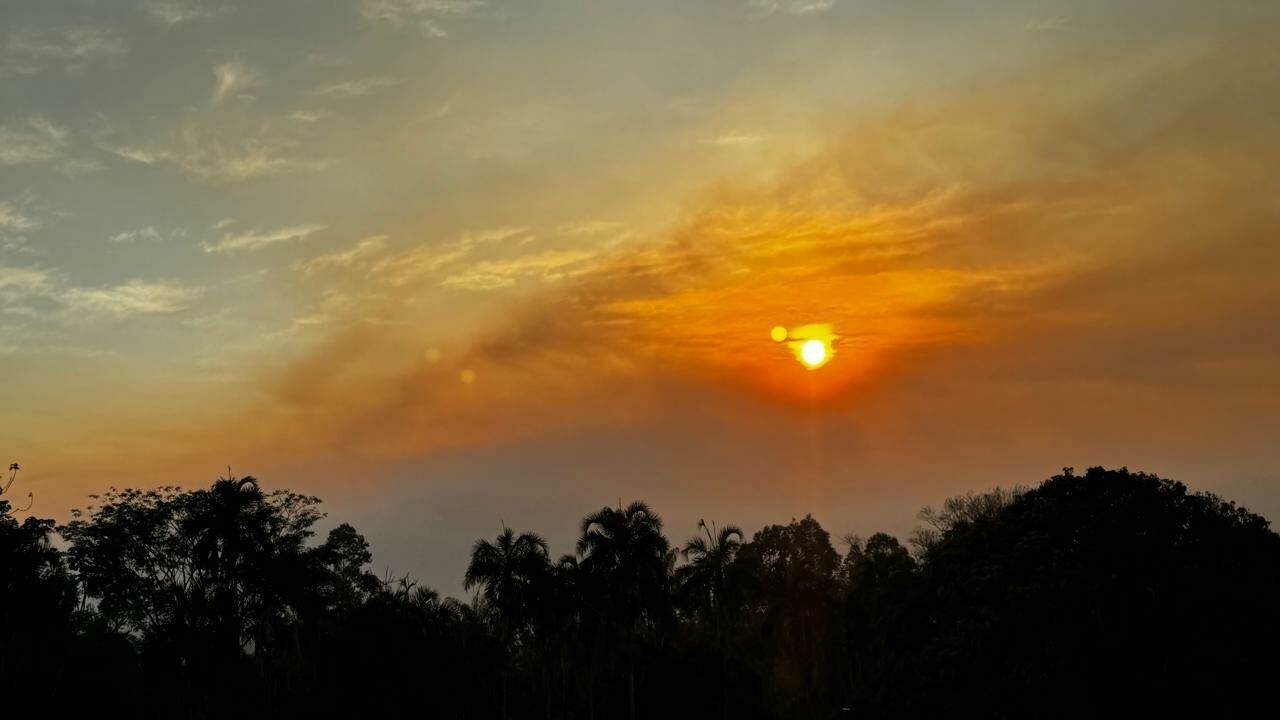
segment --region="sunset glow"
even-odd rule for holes
[[[106,3],[28,0],[0,8],[0,463],[20,460],[38,511],[57,517],[106,485],[193,485],[234,467],[377,519],[370,537],[379,553],[438,546],[445,557],[518,512],[551,521],[571,497],[591,507],[644,494],[684,533],[706,508],[728,503],[742,525],[832,507],[831,528],[862,533],[873,510],[905,529],[923,503],[977,486],[960,467],[983,465],[1001,483],[1097,462],[1150,468],[1280,515],[1275,436],[1280,427],[1280,243],[1275,198],[1280,197],[1275,3],[911,3],[661,0],[252,2],[241,0]],[[413,558],[402,571],[455,576]]]

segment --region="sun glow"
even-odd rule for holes
[[[786,345],[794,355],[797,361],[809,370],[816,369],[828,363],[834,353],[833,344],[836,337],[829,324],[810,324],[793,328],[778,326],[772,328],[771,337],[774,341]]]
[[[823,341],[816,339],[812,339],[803,343],[800,354],[802,362],[811,368],[815,368],[821,365],[827,358],[827,348]]]

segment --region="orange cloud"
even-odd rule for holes
[[[1177,408],[1206,392],[1242,393],[1240,386],[1206,382],[1206,363],[1230,369],[1233,377],[1260,377],[1280,345],[1266,318],[1279,306],[1274,211],[1277,101],[1266,92],[1277,51],[1256,42],[1196,60],[1150,62],[1112,76],[1077,67],[1070,78],[1071,97],[1046,99],[1044,79],[1067,70],[1041,69],[1027,80],[843,123],[823,152],[780,170],[772,183],[720,186],[695,199],[665,237],[577,254],[554,248],[533,252],[507,241],[531,233],[515,227],[381,254],[367,264],[351,268],[328,313],[330,334],[304,356],[260,376],[261,401],[232,421],[165,444],[179,449],[206,442],[224,456],[313,458],[338,455],[395,458],[496,443],[588,426],[638,427],[672,420],[672,407],[744,396],[775,413],[838,408],[874,401],[887,418],[893,392],[903,405],[976,427],[1013,418],[1014,410],[991,410],[977,387],[998,377],[1002,385],[990,395],[1010,404],[1010,382],[1028,382],[1047,404],[1070,401],[1081,383],[1125,383],[1163,373]],[[504,288],[530,273],[559,275],[554,282],[516,293],[497,315],[478,314],[457,337],[421,337],[423,318],[445,315],[448,286]],[[816,323],[830,325],[834,353],[824,367],[809,371],[769,331]],[[921,400],[923,386],[953,388],[948,401]],[[1108,397],[1094,384],[1085,397]]]

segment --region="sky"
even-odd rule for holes
[[[673,542],[694,534],[699,518],[755,529],[812,513],[833,535],[910,532],[920,507],[966,491],[1037,482],[1067,466],[1126,466],[1174,478],[1280,519],[1280,321],[1280,51],[1276,2],[769,0],[9,0],[0,12],[0,460],[23,464],[14,494],[34,493],[33,513],[62,519],[108,487],[201,486],[229,472],[324,498],[329,523],[350,521],[371,540],[376,568],[457,593],[471,543],[506,526],[542,532],[556,553],[570,553],[579,518],[601,507],[643,498],[663,516]],[[800,342],[817,337],[827,355],[816,369],[798,361]]]

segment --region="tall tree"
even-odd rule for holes
[[[529,620],[535,590],[549,571],[548,545],[544,539],[534,533],[522,533],[518,536],[509,528],[504,528],[493,543],[483,538],[477,541],[473,547],[470,563],[464,577],[464,589],[480,588],[483,597],[496,611],[498,637],[505,654],[504,662],[509,662],[520,633]],[[507,674],[505,666],[502,675],[502,718],[507,717]]]
[[[728,671],[728,655],[725,645],[725,635],[730,629],[731,616],[735,619],[738,604],[741,600],[740,566],[734,563],[744,537],[740,529],[730,524],[718,529],[700,519],[699,527],[705,534],[691,538],[680,552],[687,563],[676,569],[673,579],[679,593],[691,602],[687,604],[703,615],[702,620],[713,623],[720,662],[721,711],[723,719],[729,715]]]
[[[604,508],[585,517],[581,523],[581,535],[576,546],[584,568],[590,576],[593,590],[606,605],[620,633],[618,640],[627,669],[628,716],[634,720],[636,715],[635,678],[637,644],[648,628],[664,620],[668,610],[668,576],[669,544],[662,532],[662,520],[646,503],[636,501],[624,508]]]
[[[750,604],[761,622],[760,630],[764,644],[762,673],[773,701],[772,712],[799,717],[822,717],[836,702],[833,678],[843,678],[841,648],[828,640],[832,637],[843,637],[838,610],[841,589],[838,579],[840,557],[831,544],[829,535],[814,518],[807,516],[786,525],[774,525],[761,529],[739,552],[739,558],[756,582]]]

